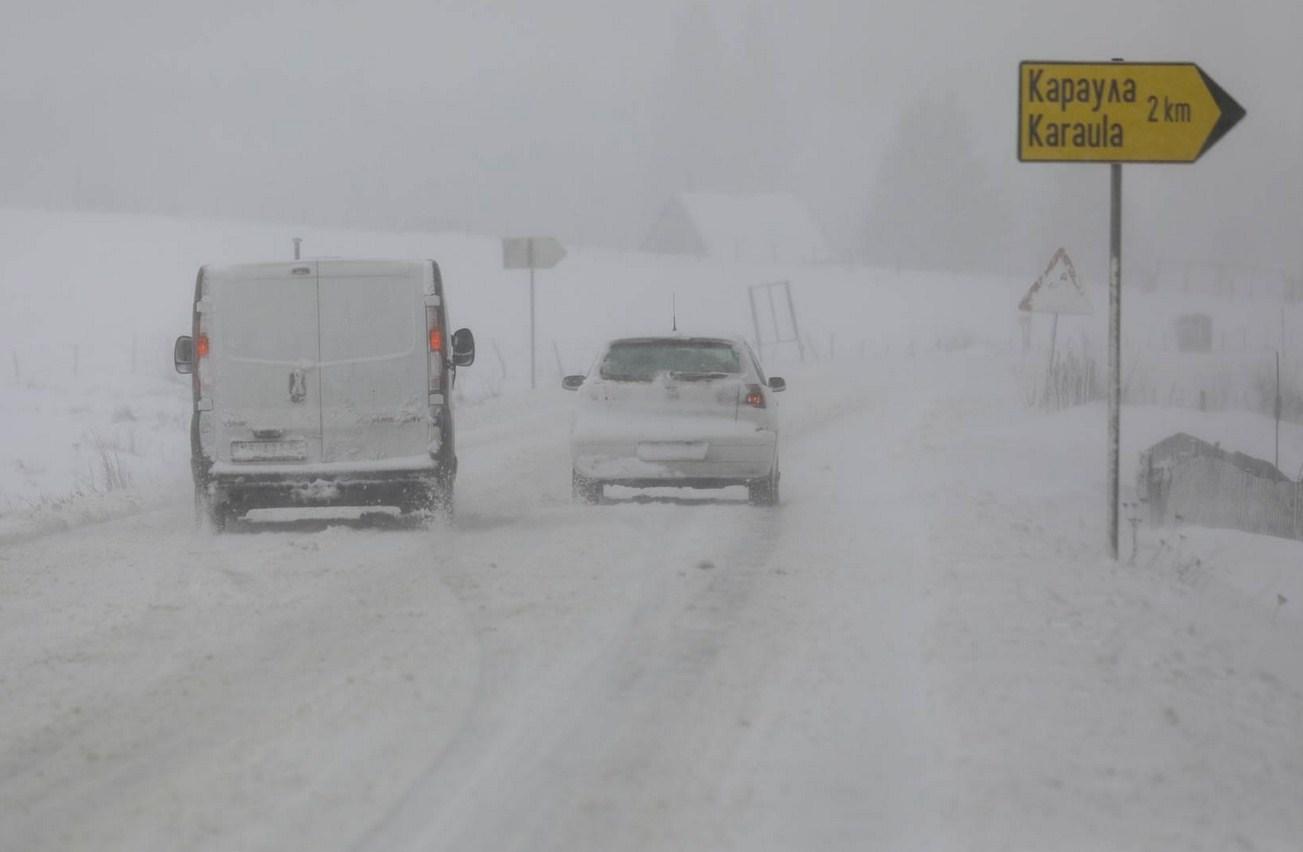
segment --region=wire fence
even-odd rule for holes
[[[4,356],[7,363],[0,364],[0,386],[35,389],[124,376],[144,376],[164,378],[176,375],[173,363],[173,339],[128,335],[119,341],[11,343]]]

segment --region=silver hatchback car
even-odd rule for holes
[[[752,504],[775,505],[779,496],[778,426],[773,395],[787,387],[782,377],[767,378],[746,341],[720,337],[670,336],[616,339],[608,343],[589,374],[564,377],[563,387],[579,393],[571,431],[573,493],[577,501],[593,503],[602,499],[604,486],[716,488],[745,484]]]

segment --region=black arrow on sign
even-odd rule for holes
[[[1200,157],[1225,135],[1242,119],[1246,116],[1246,110],[1237,102],[1196,64],[1196,68],[1220,111],[1220,116],[1203,145],[1195,159]]]

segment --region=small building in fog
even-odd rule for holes
[[[675,197],[667,204],[643,243],[643,250],[655,253],[686,255],[730,261],[762,263],[807,264],[828,262],[831,258],[827,242],[806,205],[794,196],[784,193],[733,195],[705,193],[685,193]]]

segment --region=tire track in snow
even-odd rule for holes
[[[457,745],[442,756],[394,815],[354,848],[538,848],[568,794],[565,778],[584,784],[606,763],[645,753],[659,729],[664,745],[683,731],[673,717],[701,686],[704,674],[716,664],[728,633],[763,569],[763,559],[754,555],[768,546],[761,514],[743,505],[711,507],[706,517],[699,510],[676,507],[626,507],[640,513],[666,508],[652,524],[637,524],[641,537],[678,531],[679,540],[650,556],[640,547],[619,553],[635,570],[619,572],[620,582],[630,581],[619,598],[590,613],[581,633],[568,636],[563,656],[554,665],[519,684],[500,676],[501,692],[486,693]],[[717,540],[722,515],[750,515],[743,523],[732,525],[727,546]],[[707,560],[714,566],[706,570],[697,565]],[[502,664],[510,665],[510,649]]]
[[[771,611],[755,612],[758,589],[782,574],[769,560],[787,525],[782,509],[762,511],[746,506],[652,506],[572,507],[590,518],[640,521],[635,529],[611,530],[603,566],[622,558],[635,558],[635,570],[618,573],[631,583],[618,603],[587,624],[584,636],[544,672],[517,689],[485,694],[470,728],[392,815],[354,849],[408,848],[616,848],[656,846],[658,826],[678,813],[685,840],[696,846],[726,839],[699,804],[716,800],[739,743],[748,735],[747,711],[783,650],[765,630]],[[826,400],[828,415],[805,413],[784,437],[791,449],[837,422],[880,408],[880,392],[845,394],[846,385],[835,381],[838,395]],[[765,606],[776,607],[774,595],[766,595]],[[708,753],[710,767],[701,769],[701,758]]]
[[[570,506],[564,405],[546,400],[514,423],[464,432],[460,508],[452,529],[422,533],[250,524],[237,535],[213,538],[189,532],[188,505],[4,548],[5,561],[20,565],[23,588],[7,600],[30,608],[29,633],[5,632],[7,650],[24,649],[26,668],[10,668],[4,689],[24,696],[4,709],[3,832],[29,848],[272,848],[309,843],[326,848],[347,844],[363,824],[390,832],[364,835],[358,845],[425,826],[430,810],[387,819],[403,790],[473,836],[492,824],[451,806],[462,788],[504,792],[524,816],[564,837],[565,826],[551,820],[567,800],[525,797],[530,784],[511,785],[525,766],[541,790],[567,744],[588,742],[576,705],[605,733],[571,767],[636,779],[638,765],[662,779],[682,779],[683,752],[647,762],[649,753],[691,729],[690,708],[721,710],[708,679],[730,665],[738,680],[728,706],[744,708],[773,654],[735,659],[739,624],[755,638],[755,592],[770,581],[759,556],[782,534],[785,515],[738,504]],[[717,749],[721,766],[742,734],[729,732],[696,742]],[[840,411],[860,404],[810,387],[808,397]],[[806,415],[784,437],[795,445],[820,419]],[[589,807],[609,827],[619,801]],[[448,700],[434,706],[411,692],[432,689]],[[383,718],[367,721],[366,707],[375,707]]]
[[[308,842],[328,846],[354,825],[360,812],[390,801],[420,763],[406,745],[415,736],[433,744],[450,736],[470,696],[475,646],[457,604],[430,567],[424,536],[340,530],[313,536],[280,532],[215,538],[162,531],[172,519],[143,518],[126,524],[141,539],[112,545],[123,552],[106,560],[101,529],[59,538],[57,550],[32,559],[31,571],[56,570],[62,579],[44,603],[88,597],[80,613],[5,642],[28,662],[8,668],[0,727],[6,732],[0,757],[0,834],[26,849],[282,848]],[[127,589],[121,598],[103,592],[116,581]],[[326,806],[333,800],[349,801],[345,808]]]

